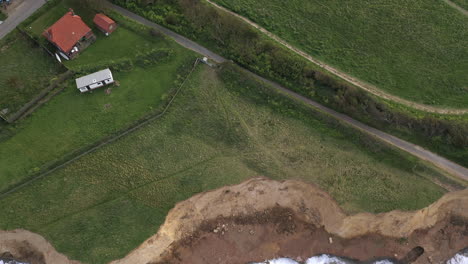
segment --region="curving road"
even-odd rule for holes
[[[468,109],[459,109],[443,108],[426,105],[407,100],[394,95],[392,95],[374,86],[347,74],[313,57],[288,43],[284,40],[257,24],[247,18],[240,15],[209,0],[205,1],[216,8],[224,11],[242,20],[260,31],[278,43],[302,57],[320,67],[330,72],[344,80],[372,94],[381,98],[399,103],[408,107],[427,112],[442,114],[462,115],[468,113]],[[445,0],[443,0],[450,3],[452,2]]]
[[[366,125],[343,114],[337,112],[314,101],[285,88],[278,84],[255,74],[245,69],[242,70],[254,76],[258,79],[272,86],[279,91],[286,94],[323,112],[347,124],[376,138],[413,155],[434,165],[463,180],[468,181],[468,169],[418,146],[371,127]],[[121,7],[109,3],[108,6],[118,12],[145,25],[156,29],[168,36],[172,38],[181,45],[213,60],[219,63],[227,61],[225,58],[182,36],[172,31],[150,21]]]
[[[43,5],[47,2],[44,0],[23,0],[9,15],[7,19],[0,26],[0,39],[7,35],[10,32],[15,29],[18,25],[32,14]]]

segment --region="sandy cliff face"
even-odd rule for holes
[[[272,208],[281,208],[289,210],[294,217],[291,221],[291,226],[296,226],[294,233],[307,232],[308,239],[299,236],[294,238],[302,244],[294,246],[294,242],[283,243],[284,247],[310,247],[314,242],[314,236],[309,234],[311,226],[323,231],[315,235],[323,237],[325,232],[342,240],[343,251],[334,250],[334,254],[353,254],[346,249],[346,245],[360,243],[375,244],[377,240],[394,242],[389,248],[401,245],[401,249],[394,248],[395,253],[399,249],[400,255],[412,248],[407,239],[414,235],[414,245],[422,243],[431,258],[436,258],[442,246],[454,248],[445,250],[445,254],[453,254],[468,244],[468,231],[466,231],[468,218],[468,190],[449,193],[427,208],[413,212],[394,211],[376,215],[365,213],[350,216],[346,216],[336,203],[328,194],[314,186],[300,181],[274,181],[262,178],[256,178],[235,186],[230,186],[197,195],[176,205],[157,234],[146,241],[126,257],[113,263],[117,264],[138,263],[156,263],[168,256],[168,252],[177,252],[178,258],[184,261],[181,255],[184,251],[188,258],[191,254],[193,264],[195,255],[203,251],[202,243],[208,244],[211,239],[216,239],[214,246],[224,243],[229,249],[223,258],[230,254],[244,255],[248,258],[248,253],[262,255],[261,251],[268,247],[277,249],[270,251],[273,258],[275,254],[289,254],[281,248],[282,235],[268,237],[264,234],[276,233],[277,227],[283,221],[251,221],[243,226],[238,219],[262,212],[270,214]],[[232,225],[231,231],[247,227],[251,230],[258,229],[255,233],[266,241],[258,240],[261,245],[255,245],[250,248],[238,248],[232,251],[236,244],[230,243],[235,240],[239,241],[243,237],[223,235],[219,238],[219,232],[230,233],[219,226],[224,222]],[[244,244],[256,239],[249,233]],[[436,239],[451,240],[449,245],[444,245]],[[449,228],[456,219],[460,228]],[[444,238],[438,238],[439,230],[445,230]],[[191,242],[184,245],[175,243],[184,239]],[[215,226],[211,235],[208,229],[202,227]],[[304,254],[313,254],[311,251],[303,250]],[[324,244],[329,244],[327,235]],[[317,250],[327,250],[322,247],[317,247]],[[232,259],[230,263],[241,261]],[[362,236],[369,236],[367,240]],[[216,251],[223,251],[221,247]],[[207,263],[207,259],[200,258]],[[171,263],[177,261],[173,258]],[[195,234],[195,238],[189,238]],[[285,235],[292,237],[290,233]],[[336,241],[333,247],[337,247]]]
[[[70,260],[64,255],[57,252],[52,245],[39,235],[25,230],[15,230],[13,231],[0,231],[0,257],[13,258],[26,262],[36,264],[56,264],[79,264],[79,262]]]
[[[377,256],[388,256],[400,258],[413,247],[421,245],[426,251],[417,263],[437,263],[452,256],[459,250],[468,246],[468,189],[447,194],[435,203],[424,209],[412,212],[395,211],[376,215],[365,213],[347,216],[329,195],[315,186],[298,181],[286,181],[280,182],[262,178],[256,178],[235,186],[230,186],[197,195],[185,201],[179,203],[172,209],[158,232],[122,259],[113,261],[112,264],[159,263],[231,263],[243,263],[282,256],[289,256],[299,259],[321,253],[327,253],[345,256],[363,260]],[[38,235],[18,230],[9,232],[0,232],[0,257],[3,252],[8,252],[22,260],[21,249],[26,242],[31,251],[44,258],[39,263],[56,264],[77,263],[56,252],[48,242]]]

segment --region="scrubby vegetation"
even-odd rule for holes
[[[146,5],[144,1],[131,2],[119,0],[113,1],[135,12],[200,42],[205,45],[244,66],[266,77],[280,82],[293,90],[323,103],[375,127],[391,133],[425,147],[463,165],[468,166],[468,132],[468,120],[466,116],[454,117],[423,113],[414,111],[379,100],[359,89],[337,80],[330,75],[319,70],[313,65],[296,55],[272,42],[250,27],[232,16],[225,14],[198,0],[156,1],[155,5]],[[454,72],[458,78],[463,74]],[[462,99],[466,92],[460,91]],[[456,19],[461,20],[456,13]],[[443,10],[447,11],[443,5]]]
[[[163,222],[167,213],[176,203],[198,193],[222,186],[238,183],[251,177],[264,176],[274,179],[300,179],[317,184],[329,192],[349,212],[380,212],[398,208],[405,210],[420,208],[438,199],[445,191],[430,181],[436,179],[443,181],[443,175],[414,158],[404,155],[325,117],[276,93],[270,88],[253,80],[227,64],[219,73],[200,64],[167,113],[161,118],[112,144],[106,146],[8,196],[0,198],[0,211],[9,213],[0,214],[0,229],[24,228],[44,235],[60,251],[75,259],[88,263],[104,263],[122,257],[154,233]]]
[[[7,16],[7,15],[0,10],[0,21],[2,21],[6,20]]]
[[[50,82],[60,73],[66,70],[49,58],[45,52],[29,39],[15,30],[0,41],[0,63],[1,67],[0,74],[0,112],[4,109],[8,109],[8,113],[6,116],[15,112],[32,99],[41,91],[49,86]]]

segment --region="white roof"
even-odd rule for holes
[[[112,79],[112,74],[110,70],[111,69],[105,69],[100,71],[99,71],[89,75],[81,77],[77,79],[76,80],[76,84],[78,89],[82,87],[84,87],[94,83],[102,81],[108,79]]]

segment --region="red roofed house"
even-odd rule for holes
[[[71,59],[75,57],[78,53],[87,47],[94,42],[96,38],[92,31],[82,20],[80,16],[75,15],[72,9],[70,9],[70,12],[68,12],[54,24],[43,33],[44,38],[45,37],[53,44],[58,48],[61,53]]]
[[[103,14],[99,13],[100,14],[96,14],[93,21],[97,27],[99,29],[107,36],[113,32],[117,27],[117,25],[115,21]]]

